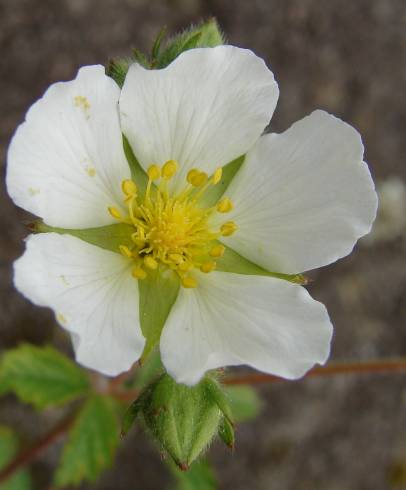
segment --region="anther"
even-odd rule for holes
[[[179,264],[183,262],[183,256],[180,254],[172,253],[174,254],[169,254],[169,259],[176,263],[177,264]]]
[[[153,181],[159,179],[161,175],[161,171],[158,165],[154,164],[153,164],[148,168],[147,172],[149,179]]]
[[[209,261],[204,263],[200,266],[200,270],[205,273],[209,273],[213,271],[216,267],[216,262],[212,261]]]
[[[130,249],[127,246],[123,245],[119,245],[119,249],[121,254],[126,257],[129,258],[133,257],[132,256],[132,253]]]
[[[230,212],[233,208],[233,204],[231,200],[230,199],[226,197],[227,198],[224,198],[217,203],[217,211],[221,213],[226,213]]]
[[[221,167],[217,169],[216,170],[213,175],[212,180],[213,184],[215,185],[219,183],[222,177],[222,169]]]
[[[149,256],[145,256],[144,261],[145,266],[148,268],[152,270],[156,270],[158,266],[158,262],[154,258]]]
[[[225,246],[224,246],[220,244],[215,246],[210,250],[209,255],[212,257],[217,258],[222,257],[225,251]]]
[[[120,211],[117,208],[113,207],[108,207],[108,211],[113,218],[117,219],[121,219],[121,215]]]
[[[203,185],[207,182],[208,177],[206,173],[205,172],[201,172],[197,169],[193,169],[188,172],[187,177],[187,181],[192,185],[195,187],[199,187]]]
[[[162,170],[162,177],[168,180],[173,177],[173,176],[176,172],[178,167],[178,163],[174,160],[169,160],[163,165]]]
[[[192,170],[188,171],[186,179],[188,183],[192,184],[192,180],[200,173],[199,170],[195,169],[190,169]]]
[[[192,263],[191,263],[187,261],[183,261],[185,262],[181,262],[178,266],[178,269],[183,272],[187,272],[188,271],[193,267]]]
[[[236,224],[234,222],[230,221],[223,224],[220,229],[222,236],[231,236],[238,228]]]
[[[147,274],[141,267],[137,267],[132,270],[132,276],[137,279],[141,279],[140,280],[147,278]]]
[[[187,276],[185,277],[183,277],[181,281],[183,287],[188,288],[196,288],[197,286],[197,282],[193,277]]]
[[[125,195],[129,197],[131,196],[135,196],[137,192],[137,188],[135,183],[132,180],[128,179],[122,181],[122,190]]]

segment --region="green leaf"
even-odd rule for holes
[[[0,470],[6,467],[6,466],[16,454],[18,450],[18,439],[14,432],[9,427],[0,426]],[[0,483],[0,490],[29,490],[31,487],[31,483],[29,473],[24,470],[17,472],[3,483]]]
[[[217,480],[213,471],[207,461],[199,461],[194,464],[188,472],[181,472],[177,467],[172,464],[169,466],[176,481],[176,485],[172,486],[170,490],[215,490],[217,487]]]
[[[94,482],[101,472],[110,467],[113,461],[119,440],[119,430],[113,400],[107,397],[94,396],[88,400],[79,413],[69,434],[68,440],[63,450],[62,457],[55,476],[55,484],[59,487],[69,485],[76,485],[85,480]]]
[[[187,470],[192,462],[204,451],[217,433],[222,417],[220,410],[208,392],[207,387],[207,379],[192,387],[178,384],[166,374],[146,390],[142,408],[145,422],[152,434],[182,470]]]
[[[139,286],[139,302],[141,330],[146,339],[146,343],[141,360],[143,362],[152,351],[159,341],[162,329],[169,313],[177,297],[179,289],[179,279],[177,275],[170,270],[162,270],[157,269],[156,271],[149,271],[146,278],[138,282]]]
[[[167,43],[166,47],[157,58],[153,67],[159,68],[163,68],[167,66],[179,56],[183,52],[187,50],[199,47],[214,47],[224,43],[224,38],[215,19],[210,19],[209,21],[203,22],[184,31],[172,37]]]
[[[151,56],[153,61],[157,59],[160,51],[161,45],[163,39],[166,35],[167,29],[165,25],[159,32],[157,37],[154,42],[151,52]]]
[[[234,427],[225,416],[222,420],[220,425],[218,434],[221,439],[230,449],[234,449],[235,440]]]
[[[226,387],[226,393],[229,399],[234,419],[238,422],[248,421],[257,417],[262,408],[262,401],[255,389],[247,385],[242,386],[230,386]]]
[[[84,371],[69,359],[51,347],[38,347],[26,344],[15,349],[7,351],[2,358],[0,365],[0,385],[5,384],[7,391],[14,391],[22,401],[32,404],[38,409],[42,409],[51,406],[61,405],[89,393],[90,388],[89,381]]]
[[[299,284],[306,284],[307,280],[302,274],[295,274],[291,275],[268,271],[250,261],[228,247],[226,247],[224,255],[221,258],[217,259],[217,264],[216,269],[219,271],[250,275],[257,275],[274,277]]]
[[[133,181],[136,183],[139,193],[142,197],[145,193],[146,187],[147,187],[148,179],[147,175],[135,156],[135,155],[129,143],[127,138],[123,134],[123,144],[124,150],[130,169]]]
[[[225,192],[230,184],[232,180],[240,168],[244,161],[246,155],[243,155],[225,165],[222,170],[222,177],[219,183],[208,188],[204,195],[202,197],[201,201],[205,206],[210,207],[215,205]]]
[[[30,224],[30,229],[35,233],[50,233],[67,234],[80,239],[86,242],[104,249],[119,253],[119,245],[133,246],[131,235],[134,231],[133,226],[121,223],[94,228],[82,229],[68,229],[49,226],[40,220],[38,220]]]

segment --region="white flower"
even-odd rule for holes
[[[246,364],[263,371],[288,378],[298,378],[316,363],[325,363],[333,330],[324,306],[311,298],[303,287],[280,277],[326,265],[350,253],[356,241],[370,230],[378,203],[369,171],[363,160],[363,148],[359,134],[349,125],[322,111],[316,111],[281,134],[262,134],[272,115],[278,98],[278,87],[270,70],[250,51],[229,46],[186,51],[164,70],[147,70],[135,63],[131,66],[121,91],[100,65],[81,68],[75,81],[53,84],[29,112],[13,138],[8,155],[7,187],[15,203],[43,219],[48,226],[75,229],[28,236],[25,253],[15,264],[15,286],[35,304],[53,308],[61,325],[71,332],[78,362],[112,376],[126,370],[141,356],[145,345],[145,322],[162,314],[164,324],[159,344],[162,360],[169,373],[180,383],[195,384],[207,370],[223,366]],[[97,247],[94,228],[114,225],[121,228],[100,228],[99,235],[113,229],[128,230],[123,242],[112,251],[102,240]],[[179,290],[172,288],[174,306],[163,289],[143,287],[154,274],[182,284]],[[137,159],[149,177],[146,193],[143,172],[131,172],[122,145],[122,133],[126,136]],[[245,154],[241,167],[226,164]]]

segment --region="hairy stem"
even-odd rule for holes
[[[332,362],[328,365],[324,367],[316,367],[307,373],[303,379],[313,377],[318,377],[339,374],[361,374],[384,373],[406,371],[406,358],[388,359],[376,360],[368,362]],[[282,382],[287,381],[286,379],[271,375],[262,373],[249,373],[251,374],[229,377],[224,379],[223,383],[228,385],[255,384]]]

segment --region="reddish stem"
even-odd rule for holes
[[[305,378],[338,374],[355,374],[382,373],[406,371],[406,359],[394,359],[392,360],[387,360],[367,362],[333,362],[324,367],[315,367],[305,375]],[[271,375],[262,373],[254,373],[250,374],[226,378],[223,380],[223,384],[229,385],[252,384],[270,383],[287,381],[286,379]]]
[[[74,414],[71,413],[61,420],[51,431],[36,442],[33,446],[17,455],[15,458],[0,471],[0,483],[8,479],[13,473],[29,464],[34,460],[47,448],[61,437],[70,427],[75,419]]]

